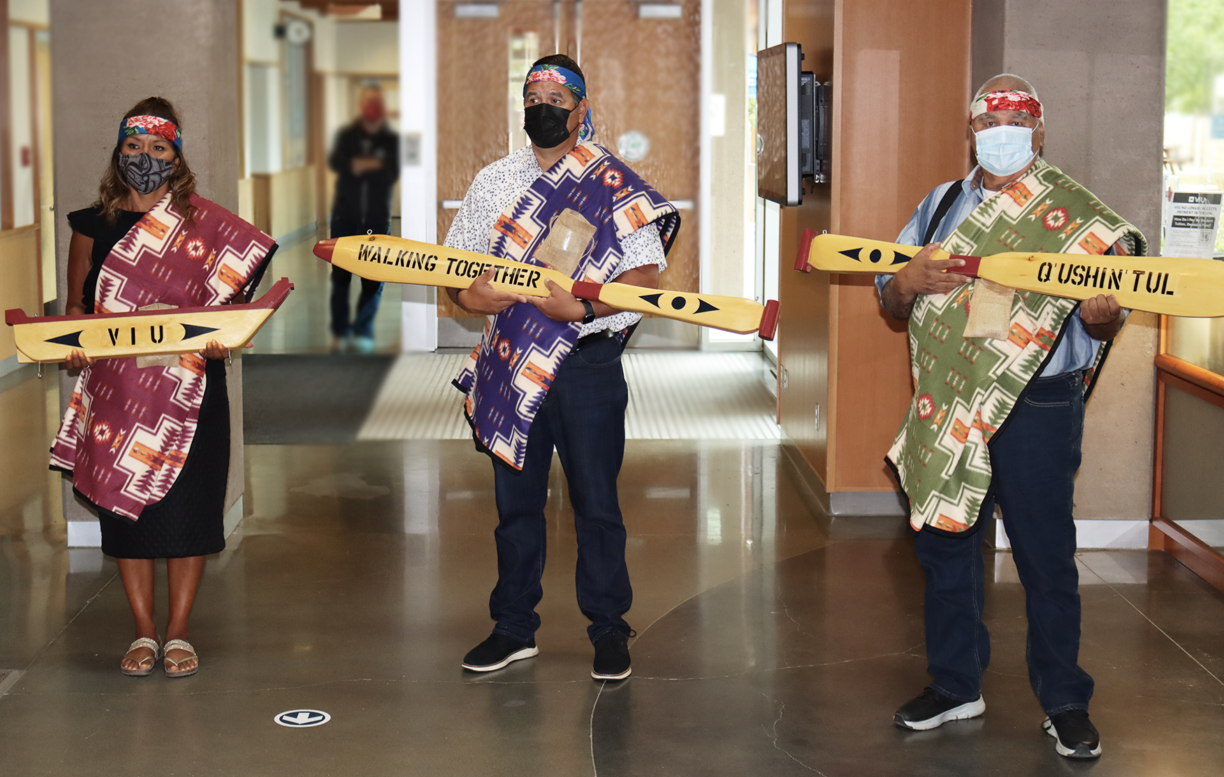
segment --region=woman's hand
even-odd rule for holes
[[[81,370],[91,365],[94,361],[81,350],[77,349],[73,349],[70,353],[68,358],[64,362],[69,370]]]
[[[198,353],[206,359],[213,360],[222,360],[228,358],[229,354],[229,350],[223,346],[216,340],[212,340],[207,343],[205,348]]]

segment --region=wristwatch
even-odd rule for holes
[[[596,317],[592,303],[588,300],[584,299],[579,299],[585,312],[581,322],[585,325],[592,323]]]

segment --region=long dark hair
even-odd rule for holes
[[[129,200],[130,190],[119,166],[119,159],[122,153],[122,140],[115,143],[110,161],[102,177],[97,205],[108,222],[114,224],[118,213]],[[192,223],[195,209],[190,202],[190,196],[195,193],[196,180],[181,150],[176,149],[177,165],[169,180],[172,203],[188,222]],[[124,115],[123,121],[135,116],[149,115],[158,117],[172,122],[181,129],[182,125],[174,106],[167,100],[160,97],[149,97],[139,102]]]

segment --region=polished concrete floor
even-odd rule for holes
[[[191,627],[202,671],[187,679],[123,677],[117,663],[131,636],[131,619],[115,563],[94,549],[67,549],[58,475],[46,470],[46,450],[59,413],[57,384],[27,368],[0,381],[0,775],[238,775],[244,777],[336,775],[922,775],[1217,777],[1224,772],[1224,598],[1163,553],[1085,552],[1080,558],[1084,620],[1082,662],[1098,681],[1092,716],[1102,732],[1105,754],[1098,762],[1071,763],[1055,755],[1025,675],[1023,594],[1008,553],[988,553],[988,622],[994,636],[994,661],[985,679],[986,715],[922,734],[893,728],[891,712],[926,684],[921,614],[922,577],[903,526],[891,519],[827,518],[814,507],[778,440],[630,440],[621,483],[635,599],[632,611],[634,676],[621,684],[589,679],[592,651],[574,597],[574,534],[562,476],[554,473],[539,657],[484,676],[465,674],[458,665],[465,651],[488,634],[487,596],[495,578],[490,464],[465,441],[429,439],[361,441],[345,445],[247,445],[245,517],[223,553],[209,560]],[[271,276],[290,275],[298,289],[257,340],[258,354],[326,352],[327,269],[302,241],[277,256]],[[374,332],[380,353],[398,350],[398,288],[388,286]],[[276,713],[303,708],[327,711],[330,723],[298,731],[276,725]]]
[[[1224,598],[1165,554],[1142,552],[1094,552],[1081,555],[1084,632],[1082,662],[1098,681],[1092,711],[1106,749],[1099,763],[1068,763],[1055,754],[1025,676],[1023,593],[1007,553],[989,554],[988,622],[994,635],[995,659],[985,680],[986,716],[922,734],[895,729],[890,715],[925,684],[921,612],[922,577],[903,527],[888,519],[829,519],[814,510],[777,440],[631,440],[621,481],[635,599],[632,611],[634,676],[621,684],[590,680],[591,651],[574,597],[575,534],[559,467],[554,477],[539,657],[486,676],[464,674],[459,659],[490,630],[486,601],[495,576],[490,465],[468,442],[450,440],[369,441],[343,445],[247,446],[245,517],[225,552],[210,560],[191,626],[202,669],[189,679],[123,677],[117,663],[131,636],[131,619],[114,561],[91,549],[66,549],[56,477],[45,472],[47,434],[58,405],[54,383],[26,372],[0,380],[0,439],[4,440],[0,496],[0,775],[826,775],[1062,775],[1215,777],[1224,772]],[[303,708],[327,711],[330,723],[293,731],[273,723],[276,713]]]

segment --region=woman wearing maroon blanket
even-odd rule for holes
[[[136,677],[151,674],[160,656],[168,677],[196,674],[200,661],[188,640],[187,622],[208,556],[224,549],[223,517],[230,442],[224,347],[213,340],[197,355],[92,360],[75,350],[67,365],[82,372],[52,450],[51,468],[72,473],[74,492],[98,510],[104,553],[116,557],[135,621],[135,639],[120,663],[122,673]],[[101,185],[98,203],[67,215],[73,229],[68,262],[67,315],[130,312],[156,306],[182,307],[225,304],[249,299],[276,244],[269,237],[216,204],[195,194],[195,179],[183,154],[179,118],[170,102],[156,97],[143,100],[125,115]],[[156,558],[167,558],[170,609],[163,645],[154,622],[154,564]]]

